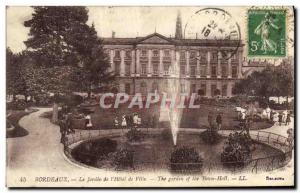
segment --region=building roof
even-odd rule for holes
[[[127,45],[148,44],[163,44],[187,46],[224,46],[235,47],[239,44],[241,46],[243,46],[242,42],[238,40],[232,40],[202,39],[181,39],[169,38],[160,34],[155,32],[155,33],[149,35],[144,37],[128,38],[102,38],[103,40],[103,44],[108,45]]]

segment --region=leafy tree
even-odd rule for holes
[[[6,67],[7,65],[6,74],[7,94],[9,94],[13,96],[13,100],[15,100],[15,96],[19,94],[27,96],[26,95],[26,86],[22,72],[22,63],[24,58],[24,54],[23,53],[17,54],[13,53],[10,49],[11,48],[7,48],[6,51]]]
[[[293,79],[291,67],[291,64],[285,65],[282,64],[278,66],[267,66],[264,70],[260,72],[256,71],[254,72],[246,78],[234,85],[233,92],[235,94],[242,94],[248,96],[257,96],[264,99],[269,102],[269,96],[293,96]]]
[[[88,11],[85,7],[67,6],[55,7],[57,6],[43,6],[39,7],[34,7],[34,12],[31,19],[24,22],[25,27],[30,27],[29,39],[25,43],[32,53],[32,57],[42,73],[37,73],[30,75],[36,77],[35,75],[42,79],[41,82],[36,82],[33,78],[29,84],[39,84],[40,90],[48,92],[56,93],[56,96],[74,91],[86,91],[90,94],[92,87],[107,83],[112,77],[108,71],[109,63],[103,51],[101,41],[96,32],[94,26],[89,26],[85,23],[88,21]],[[53,107],[53,116],[52,121],[57,122],[57,117],[58,101],[55,99]],[[36,85],[30,85],[31,88],[36,88]]]

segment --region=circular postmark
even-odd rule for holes
[[[236,21],[232,18],[231,14],[224,10],[219,8],[205,8],[199,10],[192,15],[186,24],[184,28],[184,37],[187,39],[199,39],[216,40],[220,45],[221,48],[223,44],[226,41],[230,43],[230,49],[220,49],[223,58],[228,59],[232,57],[238,50],[240,46],[241,42],[241,37],[240,28]]]

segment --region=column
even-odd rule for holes
[[[227,72],[228,70],[228,77],[229,79],[233,77],[232,76],[231,68],[232,70],[231,65],[231,53],[228,53],[228,59],[229,57],[228,62],[228,67]]]
[[[221,78],[221,72],[222,74],[221,70],[222,72],[221,65],[221,61],[222,55],[220,51],[218,51],[218,56],[217,71],[217,78]]]
[[[196,72],[196,77],[199,78],[200,78],[200,71],[201,73],[200,66],[200,51],[197,51],[197,55],[196,59],[197,57],[196,63],[197,61]]]
[[[242,52],[240,51],[238,51],[238,78],[242,78]]]
[[[111,71],[114,72],[115,70],[115,66],[113,60],[114,55],[114,51],[112,50],[110,50],[109,54],[111,67]]]
[[[125,51],[123,50],[122,49],[120,55],[121,53],[121,58],[120,71],[120,76],[124,76],[125,74],[125,61],[124,63]]]
[[[152,56],[152,50],[149,49],[148,52],[148,61],[147,76],[150,77],[152,76],[152,74],[151,62]]]
[[[140,75],[140,49],[136,49],[136,53],[135,57],[136,63],[136,76],[139,77]]]
[[[175,52],[175,73],[176,77],[179,77],[180,71],[180,53],[177,49]]]
[[[227,87],[227,97],[232,97],[232,89],[233,87],[232,82],[228,82]]]
[[[135,51],[134,48],[131,52],[131,71],[130,69],[131,73],[131,77],[135,76],[135,61],[136,63],[135,57],[136,59],[135,55]]]
[[[209,98],[213,95],[211,95],[211,84],[210,80],[209,80],[205,82],[206,86],[206,97],[210,97]]]
[[[189,61],[190,55],[189,51],[186,51],[186,77],[190,77],[190,68]]]
[[[175,54],[175,50],[172,49],[171,52],[171,76],[174,77],[175,77],[175,73],[176,69],[175,63],[176,59],[175,60],[176,55]]]
[[[210,78],[211,73],[210,60],[211,56],[211,52],[209,50],[207,53],[207,71],[206,69],[207,78]]]
[[[159,67],[160,76],[163,76],[164,72],[163,65],[163,50],[159,50],[160,53],[159,54],[160,58]]]

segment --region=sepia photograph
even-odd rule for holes
[[[294,6],[67,6],[6,6],[6,182],[7,188],[30,187],[112,187],[116,188],[165,187],[240,187],[295,187],[295,81],[295,18]]]

